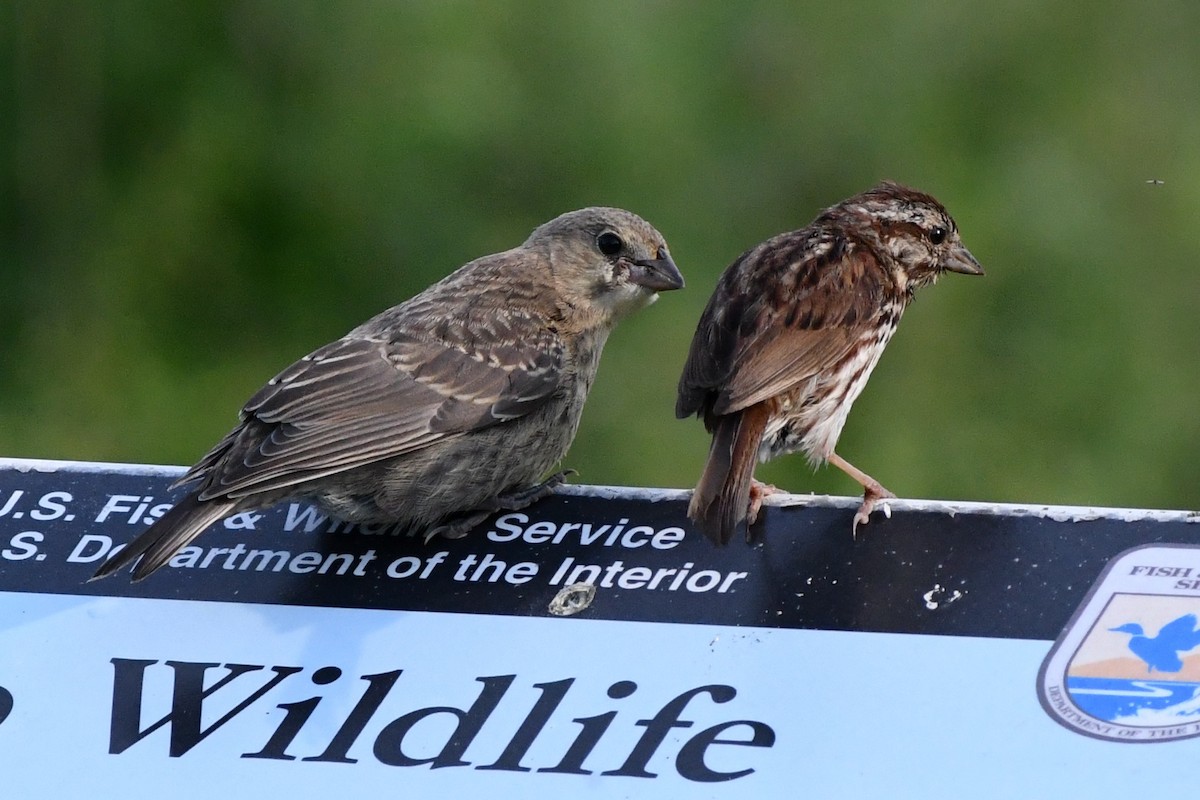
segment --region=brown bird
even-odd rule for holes
[[[605,341],[618,320],[657,299],[657,292],[682,288],[684,281],[661,234],[640,217],[620,209],[595,207],[567,213],[537,228],[520,247],[472,261],[413,298],[382,313],[282,371],[244,405],[238,425],[175,484],[195,487],[158,521],[98,569],[96,579],[113,573],[140,558],[132,579],[146,578],[212,524],[232,514],[261,509],[286,500],[306,500],[350,522],[384,522],[432,535],[461,536],[493,511],[519,509],[548,494],[565,476],[561,473],[538,482],[565,454],[574,437]]]
[[[888,181],[825,210],[808,227],[776,236],[742,254],[724,273],[698,325],[678,388],[677,417],[700,415],[713,438],[708,459],[689,506],[688,515],[714,542],[727,543],[743,523],[754,524],[763,498],[775,489],[752,480],[755,462],[800,450],[812,464],[833,463],[864,487],[864,499],[852,526],[868,522],[877,501],[896,496],[835,453],[835,446],[854,400],[858,397],[916,290],[948,271],[981,276],[983,269],[961,242],[955,222],[935,198]]]

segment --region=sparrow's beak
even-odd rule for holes
[[[970,275],[984,275],[984,269],[968,250],[960,245],[951,252],[942,264],[943,270]]]
[[[633,283],[655,291],[663,291],[674,290],[683,288],[685,284],[683,276],[665,248],[660,248],[657,253],[657,258],[633,261],[629,274],[629,280]]]

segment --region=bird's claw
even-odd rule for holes
[[[883,512],[886,518],[891,519],[891,509],[886,500],[896,499],[896,495],[879,484],[872,486],[865,487],[863,502],[854,517],[852,525],[852,538],[856,539],[858,526],[869,524],[871,514],[878,506]]]
[[[747,515],[747,524],[751,525],[755,524],[759,515],[764,499],[769,496],[783,491],[773,485],[760,482],[752,478],[750,490],[750,503]]]

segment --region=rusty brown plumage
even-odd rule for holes
[[[754,463],[785,453],[802,451],[814,465],[829,461],[845,471],[864,487],[864,501],[855,518],[855,526],[867,521],[876,501],[893,496],[879,483],[838,456],[834,449],[850,407],[861,391],[915,291],[947,271],[982,275],[982,268],[961,243],[954,221],[934,197],[887,181],[824,211],[807,227],[772,238],[745,252],[724,272],[697,328],[678,388],[676,412],[680,418],[698,414],[713,435],[709,456],[689,507],[689,515],[712,540],[725,544],[745,522],[753,523],[764,488],[753,480]]]

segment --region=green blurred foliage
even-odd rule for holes
[[[988,274],[983,280],[951,276],[919,297],[851,416],[838,451],[904,496],[1160,507],[1200,506],[1200,362],[1197,301],[1200,296],[1200,4],[1030,2],[955,3],[629,2],[71,2],[16,0],[0,8],[0,455],[189,464],[232,425],[238,405],[279,368],[476,256],[513,246],[544,219],[587,204],[622,205],[647,217],[666,235],[690,285],[625,323],[613,336],[568,465],[588,482],[690,487],[708,446],[701,424],[673,419],[674,386],[697,318],[721,270],[745,248],[886,177],[919,186],[944,200]],[[760,468],[759,476],[792,490],[853,494],[857,487],[834,469],[812,474],[799,455]]]

